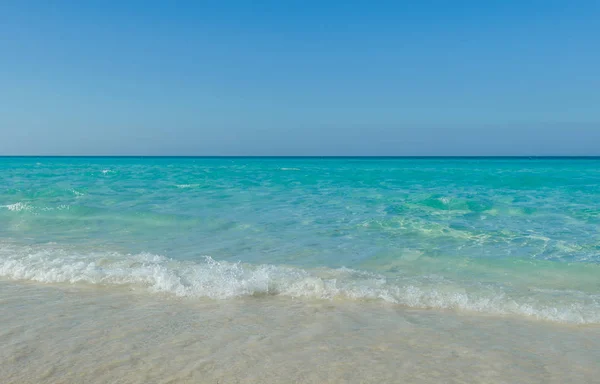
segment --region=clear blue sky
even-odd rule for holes
[[[293,155],[600,155],[600,1],[508,1],[285,1],[48,1],[6,0],[0,2],[0,154]]]

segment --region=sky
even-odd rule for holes
[[[600,1],[511,0],[467,1],[326,1],[296,0],[262,1],[51,1],[5,0],[0,2],[0,155],[365,155],[392,156],[413,155],[600,155]]]

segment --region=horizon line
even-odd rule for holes
[[[334,159],[353,158],[378,159],[428,159],[453,158],[476,159],[488,158],[507,159],[599,159],[600,155],[0,155],[0,158],[212,158],[216,159],[221,158],[280,158],[285,159],[302,158],[325,159],[329,158]]]

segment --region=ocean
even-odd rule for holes
[[[600,354],[600,158],[296,158],[0,157],[0,301],[2,305],[0,339],[0,382],[62,382],[521,382],[598,382]]]

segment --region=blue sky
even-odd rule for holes
[[[600,155],[600,1],[591,1],[299,1],[25,1],[0,1],[0,154],[217,155]]]

